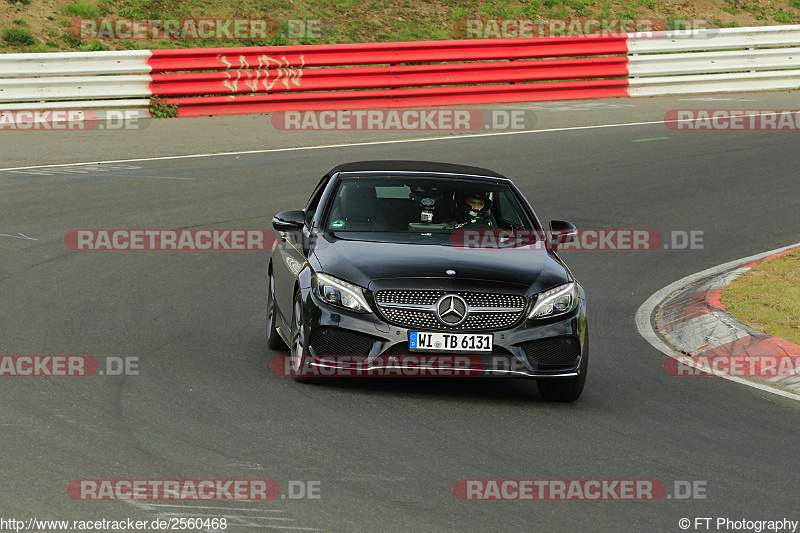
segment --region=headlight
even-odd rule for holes
[[[560,315],[574,310],[577,305],[577,285],[574,282],[565,284],[538,294],[532,311],[529,313],[528,318],[542,318]]]
[[[362,312],[373,312],[363,297],[362,289],[358,286],[328,275],[317,273],[312,278],[313,289],[317,297],[327,303],[353,311]]]

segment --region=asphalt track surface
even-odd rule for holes
[[[157,516],[229,516],[230,531],[310,528],[331,531],[503,531],[520,530],[679,531],[679,518],[800,519],[797,494],[800,403],[720,379],[670,377],[663,369],[664,356],[637,334],[635,310],[656,290],[692,272],[799,240],[798,132],[676,132],[659,123],[628,126],[194,158],[140,161],[133,170],[79,174],[0,172],[0,233],[38,239],[0,237],[0,353],[139,357],[139,375],[123,377],[57,378],[2,377],[0,391],[0,449],[2,453],[0,512],[4,518],[151,520]],[[266,362],[280,353],[267,350],[264,333],[266,252],[71,252],[62,241],[67,230],[81,228],[267,228],[275,211],[302,207],[320,176],[337,163],[386,158],[436,160],[483,166],[513,177],[544,220],[564,218],[582,227],[704,231],[703,250],[575,251],[562,254],[587,292],[592,342],[589,379],[582,398],[572,405],[541,402],[534,382],[510,380],[428,379],[339,380],[308,386],[272,374]],[[72,501],[65,490],[70,479],[275,479],[284,490],[289,480],[319,480],[321,500],[241,503],[140,504]],[[642,502],[463,502],[452,495],[457,479],[659,479],[671,493],[675,480],[705,481],[707,498]],[[746,103],[713,102],[715,108],[796,108],[796,95],[782,93]],[[659,121],[665,107],[712,107],[706,102],[636,101],[638,114]],[[149,150],[146,134],[126,150],[131,159],[165,151],[163,142]],[[69,150],[42,135],[38,163],[55,163],[51,154]],[[34,164],[5,151],[6,166]],[[197,123],[174,121],[190,136]],[[90,160],[109,159],[101,143]],[[78,134],[76,150],[92,151]]]

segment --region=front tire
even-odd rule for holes
[[[305,348],[303,327],[304,321],[302,307],[302,301],[300,291],[295,293],[293,304],[290,353],[291,363],[291,371],[295,381],[302,383],[311,383],[316,380],[302,374],[309,370],[308,363],[309,358]]]
[[[268,290],[266,327],[267,343],[268,347],[273,350],[282,350],[288,348],[283,340],[277,332],[277,312],[275,296],[275,282],[271,271],[269,274]]]

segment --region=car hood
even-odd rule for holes
[[[544,250],[524,249],[468,249],[438,244],[418,244],[341,240],[324,240],[315,248],[314,253],[322,271],[339,278],[372,290],[388,288],[416,288],[429,287],[444,290],[466,290],[479,284],[485,290],[491,287],[502,288],[516,292],[523,291],[529,294],[545,290],[572,280],[567,268],[550,253]],[[447,275],[446,270],[456,271],[454,275]]]

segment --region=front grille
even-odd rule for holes
[[[438,299],[446,294],[457,294],[465,299],[468,305],[472,306],[493,307],[506,307],[513,308],[525,306],[525,297],[517,295],[471,292],[461,292],[413,290],[381,290],[376,295],[376,301],[380,304],[385,303],[428,305],[434,305]]]
[[[466,329],[486,330],[499,329],[504,329],[516,323],[522,313],[491,313],[477,314],[468,316],[463,326]]]
[[[379,305],[383,303],[410,304],[429,305],[433,305],[439,298],[445,294],[443,291],[420,291],[381,290],[376,295],[376,300]]]
[[[339,328],[327,327],[321,327],[313,331],[310,340],[310,346],[318,356],[367,356],[376,338],[365,334]]]
[[[555,368],[570,367],[575,366],[580,355],[580,343],[578,338],[574,337],[556,337],[537,340],[525,343],[522,346],[528,360],[535,368],[551,367]]]
[[[524,296],[517,295],[471,292],[456,292],[421,290],[383,290],[376,293],[375,300],[380,312],[388,322],[401,327],[431,330],[462,331],[474,331],[506,329],[519,321],[522,317],[526,303]],[[447,294],[454,294],[463,298],[469,308],[466,320],[455,326],[446,326],[437,319],[435,310],[436,302]]]
[[[383,315],[390,323],[404,327],[411,327],[425,329],[446,329],[436,319],[433,312],[418,311],[390,308],[380,308]]]

